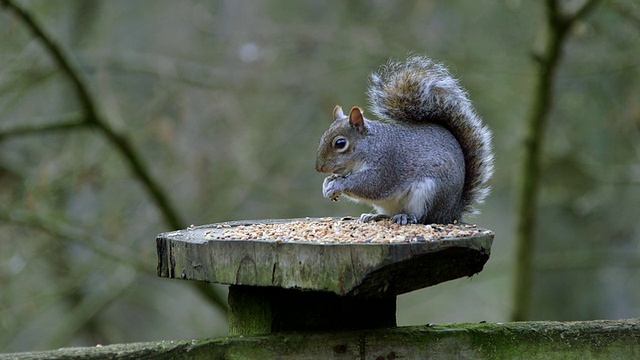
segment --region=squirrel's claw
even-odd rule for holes
[[[378,221],[386,219],[389,219],[389,216],[384,214],[383,214],[364,213],[360,215],[359,221],[364,223],[374,221]]]
[[[339,201],[339,196],[341,195],[342,191],[338,189],[336,180],[340,177],[332,175],[325,178],[323,184],[323,196],[333,201]]]
[[[417,224],[418,222],[416,215],[412,214],[397,214],[392,217],[392,222],[401,225],[413,224]]]

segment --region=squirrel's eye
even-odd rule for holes
[[[333,147],[336,151],[341,152],[343,152],[347,150],[349,144],[348,140],[345,137],[339,136],[333,139]]]

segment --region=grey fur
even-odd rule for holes
[[[334,200],[341,194],[353,200],[373,205],[379,213],[393,216],[394,222],[405,223],[416,219],[422,223],[450,223],[460,219],[463,212],[476,213],[475,205],[481,203],[490,191],[487,183],[493,172],[493,156],[490,131],[476,114],[466,93],[442,66],[425,57],[412,56],[403,62],[391,61],[371,76],[371,84],[368,93],[372,111],[381,121],[364,120],[365,130],[360,132],[350,124],[348,116],[334,121],[321,139],[316,162],[316,170],[335,174],[324,180],[323,195]],[[348,139],[350,145],[346,151],[338,152],[331,144],[338,135]]]

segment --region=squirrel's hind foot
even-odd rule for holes
[[[393,223],[401,225],[414,224],[419,223],[416,215],[412,214],[397,214],[391,217],[385,214],[377,214],[365,213],[360,216],[359,221],[364,223],[374,221],[378,221],[382,220],[391,219]]]
[[[400,224],[398,225],[417,224],[418,220],[415,214],[396,214],[391,218],[393,223]]]
[[[364,213],[360,215],[359,221],[364,223],[374,221],[378,221],[391,218],[387,215],[383,214],[381,214]]]

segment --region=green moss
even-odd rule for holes
[[[566,323],[552,322],[529,322],[498,324],[459,324],[407,329],[411,332],[422,332],[417,337],[445,345],[450,344],[458,351],[467,351],[472,358],[485,359],[503,358],[512,359],[588,359],[633,358],[640,356],[640,330],[637,321],[625,322],[595,322]],[[445,347],[441,351],[445,353],[455,351]],[[412,339],[417,342],[417,338]]]
[[[529,322],[498,324],[462,324],[404,327],[400,328],[326,333],[294,332],[248,337],[239,336],[205,340],[159,342],[115,345],[102,347],[64,349],[46,352],[0,355],[0,359],[100,359],[104,358],[119,359],[258,359],[278,358],[282,359],[323,358],[347,359],[360,358],[406,358],[453,359],[457,358],[478,359],[640,359],[640,320],[632,319],[619,321],[555,322]]]

